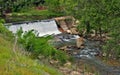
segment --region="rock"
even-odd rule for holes
[[[94,74],[87,72],[85,72],[84,75],[94,75]]]
[[[78,54],[78,52],[73,52],[73,56],[74,55]]]
[[[68,29],[68,28],[64,20],[62,20],[58,23],[60,23],[60,27],[65,31],[69,30]]]
[[[105,53],[104,52],[102,56],[104,57],[108,54]]]
[[[76,39],[76,44],[77,48],[83,48],[83,46],[82,46],[84,43],[84,38],[80,37],[81,38]]]
[[[54,37],[54,41],[61,41],[58,37]]]
[[[90,34],[91,37],[95,37],[97,35],[93,34]]]
[[[64,47],[58,48],[61,50],[67,50],[67,46],[62,46]]]
[[[68,62],[63,65],[67,67],[70,66],[71,66],[71,62]]]
[[[64,73],[69,73],[71,70],[67,68],[62,67],[58,68]]]
[[[80,73],[76,71],[73,71],[69,74],[72,75],[82,75]]]
[[[56,64],[60,61],[53,60],[52,61],[51,59],[50,64]]]
[[[77,28],[72,28],[69,30],[73,33],[71,34],[79,34],[79,31],[78,33]]]
[[[81,73],[83,72],[83,70],[79,68],[77,71]]]
[[[67,30],[66,32],[70,34],[72,34],[71,30]]]
[[[86,47],[82,46],[80,48],[82,49]]]

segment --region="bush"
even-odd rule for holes
[[[33,54],[35,54],[33,55],[37,58],[40,54],[45,56],[46,57],[51,58],[57,60],[58,60],[63,63],[67,61],[66,60],[68,59],[68,56],[63,52],[56,49],[48,43],[48,39],[49,40],[53,38],[51,36],[41,37],[38,38],[38,36],[37,38],[35,34],[36,32],[32,30],[24,33],[24,35],[22,31],[23,30],[19,30],[17,34],[18,38],[18,42],[23,45],[23,46],[25,49]]]
[[[0,19],[0,34],[4,36],[5,38],[10,39],[12,39],[13,35],[12,32],[11,32],[3,25],[4,21],[3,19]],[[8,37],[6,37],[6,36],[7,36]]]

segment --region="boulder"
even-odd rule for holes
[[[82,37],[76,39],[76,44],[77,48],[83,48],[83,46],[82,46],[84,43],[84,38]]]
[[[66,32],[70,34],[72,34],[71,30],[67,30]]]
[[[72,34],[79,34],[78,30],[76,29],[78,28],[71,28],[70,30]]]

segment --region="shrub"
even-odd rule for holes
[[[3,19],[0,19],[0,34],[4,36],[5,38],[10,39],[12,39],[13,35],[12,32],[11,32],[3,25],[4,21]],[[7,36],[8,37],[6,37],[6,36]]]
[[[37,33],[33,30],[26,32],[23,34],[22,30],[19,30],[17,33],[18,38],[18,42],[24,46],[22,47],[26,48],[24,49],[32,53],[32,55],[33,53],[36,58],[40,55],[40,54],[45,56],[46,57],[51,58],[57,60],[58,60],[63,63],[67,61],[66,60],[68,59],[68,56],[63,52],[58,50],[48,43],[48,39],[49,40],[53,38],[51,36],[41,37],[36,37],[35,33]]]

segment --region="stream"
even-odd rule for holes
[[[119,67],[113,66],[115,67],[111,66],[110,66],[104,63],[100,60],[95,57],[101,53],[100,47],[99,49],[100,41],[92,41],[85,39],[84,46],[84,48],[77,50],[80,51],[76,54],[73,54],[72,56],[77,59],[80,60],[84,60],[85,62],[86,63],[92,66],[94,66],[99,73],[99,75],[120,75],[120,65]],[[69,37],[66,42],[65,40],[64,43],[65,45],[67,43],[72,44],[75,42],[71,43],[70,42],[74,41],[73,40],[73,37],[75,38],[78,36],[74,35],[71,40],[70,39]],[[73,50],[73,51],[77,49],[75,48],[69,47],[69,50]],[[61,39],[64,40],[64,38]]]

